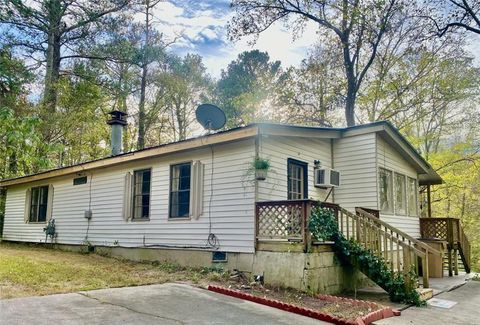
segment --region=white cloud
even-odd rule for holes
[[[235,59],[243,51],[255,49],[268,52],[272,60],[280,60],[284,67],[299,65],[306,56],[308,50],[318,39],[317,31],[318,25],[313,22],[307,23],[301,35],[294,41],[292,37],[292,32],[288,30],[280,23],[275,24],[261,34],[253,47],[248,44],[252,37],[246,37],[234,43],[229,41],[226,34],[226,27],[233,14],[228,8],[228,0],[178,1],[171,0],[157,4],[153,12],[155,27],[164,34],[166,38],[171,39],[179,35],[183,35],[171,49],[182,55],[192,51],[201,55],[210,74],[214,77],[219,77],[221,70],[226,68],[229,62]],[[474,35],[469,37],[469,50],[475,58],[476,64],[480,64],[480,47],[479,36]],[[143,16],[136,16],[137,21],[143,21]]]
[[[308,47],[314,43],[316,38],[316,24],[311,23],[307,25],[301,37],[293,41],[291,32],[287,30],[280,24],[275,24],[261,34],[254,46],[247,44],[253,38],[246,38],[234,43],[227,40],[226,29],[229,20],[234,14],[230,12],[223,12],[227,8],[224,6],[217,12],[212,4],[208,9],[195,12],[188,8],[189,10],[171,2],[161,2],[154,8],[153,15],[156,28],[163,33],[167,38],[171,39],[180,34],[184,36],[173,46],[173,50],[181,54],[189,52],[194,52],[203,56],[205,65],[212,76],[219,77],[221,71],[243,51],[255,49],[268,52],[272,60],[280,60],[283,66],[298,65],[305,56]],[[139,21],[143,18],[138,17]]]

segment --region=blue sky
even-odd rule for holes
[[[188,52],[200,54],[203,58],[209,73],[214,77],[219,77],[222,68],[226,68],[229,62],[233,60],[243,51],[255,48],[268,52],[271,58],[275,60],[281,60],[284,66],[298,65],[305,56],[309,47],[316,40],[316,26],[312,24],[307,25],[304,34],[293,42],[291,33],[280,24],[274,25],[260,36],[256,44],[252,47],[247,43],[252,39],[246,38],[234,43],[228,40],[226,30],[227,23],[233,14],[229,7],[230,0],[205,0],[201,1],[185,0],[172,0],[158,3],[153,13],[154,17],[154,26],[168,38],[172,40],[175,36],[183,35],[172,47],[172,51],[184,56]]]
[[[293,41],[291,34],[282,24],[275,24],[261,34],[254,47],[248,44],[252,39],[246,38],[234,43],[228,40],[226,30],[227,23],[233,15],[229,7],[230,0],[169,0],[158,4],[153,12],[155,27],[164,34],[167,38],[172,39],[177,36],[182,35],[172,47],[173,52],[182,55],[189,53],[196,53],[202,56],[209,73],[217,79],[220,75],[221,69],[223,69],[243,51],[255,48],[269,53],[271,59],[281,61],[283,66],[298,65],[306,55],[309,48],[317,38],[317,26],[313,22],[308,23],[301,37]],[[480,36],[471,33],[469,49],[475,57],[477,65],[480,65]]]

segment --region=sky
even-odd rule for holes
[[[164,33],[166,39],[173,39],[179,35],[184,35],[170,49],[181,56],[189,52],[201,55],[209,73],[216,78],[220,77],[221,69],[225,69],[230,62],[236,58],[238,54],[246,50],[257,49],[268,52],[272,60],[280,60],[284,66],[297,65],[304,59],[309,47],[316,41],[316,25],[312,23],[307,25],[302,36],[294,41],[291,33],[280,24],[276,24],[261,34],[254,47],[248,44],[253,38],[245,38],[235,43],[228,40],[226,27],[233,14],[229,7],[230,0],[204,0],[200,1],[188,0],[171,0],[157,4],[153,13],[155,28]]]
[[[153,13],[155,28],[164,33],[166,38],[172,40],[177,36],[182,35],[171,48],[173,52],[182,55],[189,53],[196,53],[202,56],[208,71],[212,77],[218,78],[222,70],[243,51],[255,49],[268,52],[272,60],[280,60],[283,66],[298,66],[307,55],[308,50],[315,42],[317,38],[317,25],[312,22],[308,23],[302,35],[294,41],[290,32],[280,23],[273,25],[261,34],[254,46],[248,44],[253,38],[245,38],[234,43],[228,40],[226,27],[233,13],[229,7],[230,0],[168,0],[157,5]],[[475,58],[476,64],[480,66],[480,36],[471,34],[468,48]]]

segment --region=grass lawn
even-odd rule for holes
[[[61,251],[42,247],[14,244],[0,243],[0,299],[29,296],[54,294],[96,289],[151,284],[179,281],[185,281],[195,283],[206,280],[220,280],[223,274],[209,270],[183,268],[173,264],[163,263],[154,264],[134,262],[105,257],[94,254],[86,254]]]

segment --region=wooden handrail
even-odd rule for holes
[[[367,218],[383,226],[388,229],[395,231],[396,233],[412,242],[416,245],[435,255],[441,256],[444,254],[443,253],[433,248],[427,244],[411,236],[397,228],[396,228],[385,222],[375,217],[361,208],[356,208],[356,211],[362,212],[362,215]]]
[[[361,208],[356,208],[356,214],[340,207],[329,207],[323,206],[334,210],[339,230],[343,233],[346,238],[354,240],[365,248],[384,260],[392,274],[395,273],[402,274],[407,282],[412,281],[410,274],[412,268],[418,273],[419,269],[418,260],[421,260],[423,284],[424,288],[429,288],[428,267],[428,257],[429,253],[442,255],[442,253],[421,242],[400,230],[377,218]]]

